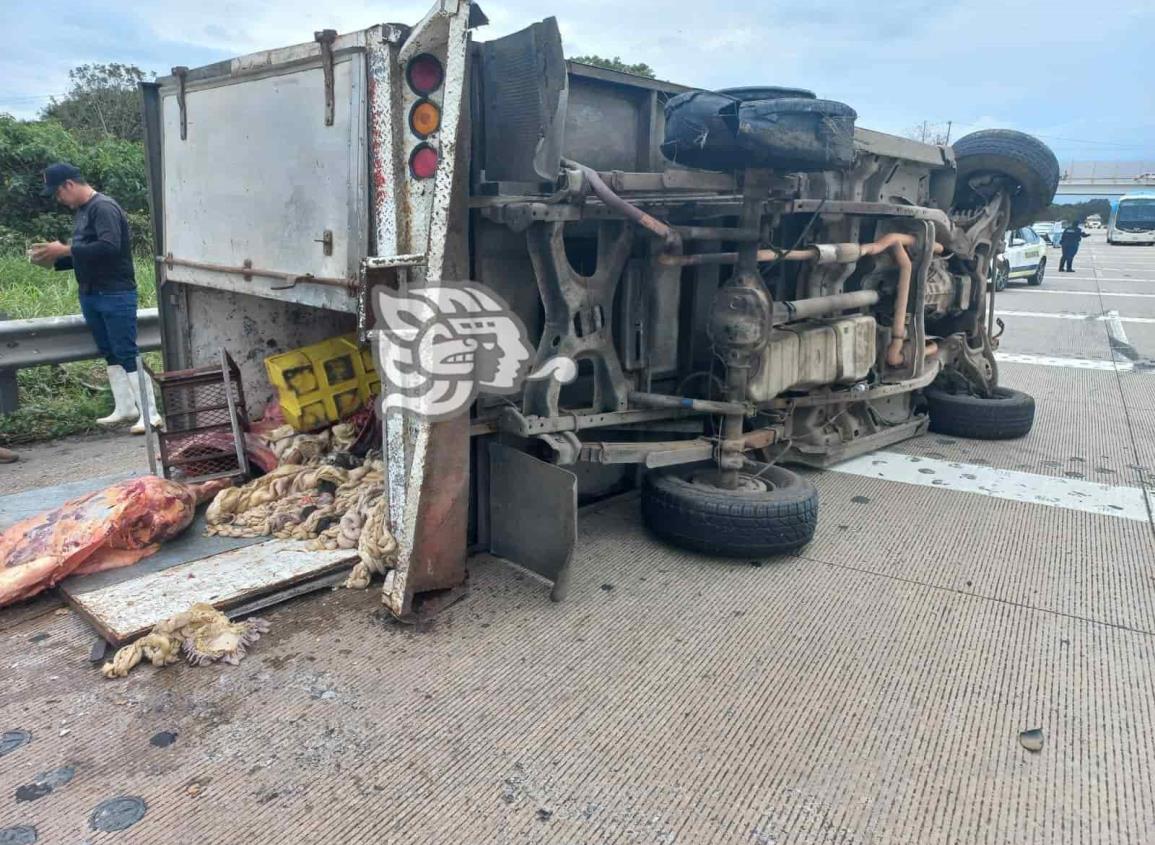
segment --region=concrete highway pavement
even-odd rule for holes
[[[734,562],[676,551],[646,536],[632,495],[584,510],[569,599],[554,605],[533,578],[483,556],[471,561],[471,595],[419,630],[384,621],[374,592],[342,591],[298,600],[265,613],[273,627],[239,667],[140,669],[125,681],[105,682],[85,661],[92,635],[76,615],[1,616],[0,730],[27,729],[36,741],[3,758],[0,796],[63,766],[75,766],[75,779],[38,801],[0,800],[0,826],[35,825],[43,842],[106,841],[86,828],[93,806],[116,795],[142,796],[149,813],[116,842],[681,843],[928,845],[951,843],[1107,845],[1150,842],[1155,818],[1155,530],[1151,517],[1155,428],[1155,248],[1108,247],[1099,236],[1084,243],[1073,274],[1058,273],[1055,248],[1042,287],[1013,286],[996,299],[1006,330],[999,349],[1001,381],[1036,397],[1036,427],[1020,441],[988,442],[931,434],[822,472],[808,472],[823,496],[817,537],[796,557]],[[1029,751],[1018,740],[1027,729],[1042,729],[1042,750]],[[163,749],[148,740],[164,730],[178,739]]]

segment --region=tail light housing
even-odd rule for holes
[[[425,97],[440,88],[444,80],[444,70],[440,61],[433,55],[426,53],[413,57],[406,69],[406,79],[412,91],[420,96]]]
[[[435,148],[426,142],[417,145],[413,150],[409,159],[409,167],[412,177],[416,179],[426,179],[431,178],[435,175],[439,161],[439,155]]]

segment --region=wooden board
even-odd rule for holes
[[[134,579],[81,593],[72,592],[61,586],[67,602],[114,645],[121,645],[148,631],[157,623],[187,609],[196,602],[206,602],[221,610],[252,604],[258,597],[280,592],[351,567],[358,556],[349,550],[315,551],[307,549],[304,541],[274,539],[191,561],[159,571],[145,573]]]

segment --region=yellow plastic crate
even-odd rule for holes
[[[351,334],[332,338],[319,343],[271,356],[264,361],[270,382],[277,390],[286,422],[299,431],[309,431],[337,422],[357,411],[380,390],[380,381],[374,367],[370,350],[356,341],[356,336]]]

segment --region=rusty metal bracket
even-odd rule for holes
[[[582,442],[572,430],[559,432],[538,434],[537,438],[546,444],[553,453],[551,463],[564,466],[576,463],[582,450]]]
[[[321,238],[313,240],[314,242],[322,244],[323,254],[326,256],[332,256],[333,252],[333,248],[334,238],[332,230],[326,229],[323,233]]]
[[[571,412],[551,417],[526,415],[514,407],[504,406],[499,413],[496,425],[498,430],[524,437],[535,437],[543,433],[570,431],[580,431],[588,429],[623,426],[647,422],[683,419],[697,414],[690,409],[640,409],[615,412]]]
[[[534,366],[539,367],[556,355],[575,359],[588,358],[594,363],[593,408],[596,412],[623,411],[627,408],[629,387],[614,347],[612,321],[615,292],[630,253],[634,232],[630,224],[602,223],[599,228],[596,269],[591,276],[582,276],[571,265],[565,251],[563,223],[549,223],[532,225],[527,233],[527,243],[545,314],[545,323]],[[561,384],[556,378],[527,381],[523,396],[523,409],[526,414],[544,417],[558,417]]]
[[[178,89],[177,90],[177,103],[179,112],[180,140],[187,140],[187,116],[186,93],[186,82],[189,69],[187,66],[176,66],[171,69],[171,74],[177,78]]]
[[[709,460],[714,457],[715,443],[705,438],[697,438],[692,440],[635,442],[619,441],[586,442],[582,444],[580,459],[591,463],[608,464],[641,464],[650,469]]]
[[[337,36],[336,30],[330,29],[314,32],[314,39],[320,46],[325,93],[325,118],[324,122],[326,126],[334,126],[334,114],[335,108],[333,44]]]
[[[326,277],[253,267],[251,259],[246,259],[242,266],[233,266],[175,258],[172,253],[168,253],[163,257],[156,257],[170,271],[176,266],[234,275],[239,275],[247,281],[251,281],[255,277],[279,279],[283,284],[271,286],[272,290],[290,289],[302,283],[342,288],[351,296],[356,296],[360,286],[360,280],[356,277],[343,278],[339,277]]]

